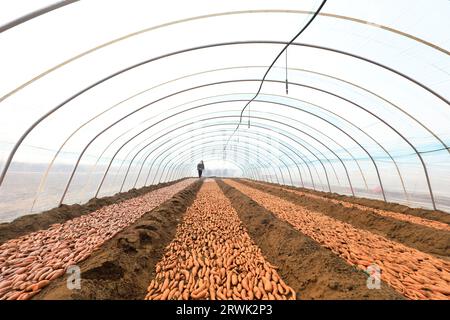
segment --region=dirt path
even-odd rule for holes
[[[383,282],[380,290],[371,290],[367,288],[367,275],[361,271],[349,265],[342,259],[307,236],[296,230],[290,224],[275,217],[272,213],[237,190],[219,180],[219,185],[230,200],[251,237],[260,248],[266,257],[279,267],[278,271],[280,275],[298,294],[298,299],[403,299],[403,297]]]
[[[358,207],[347,206],[337,203],[333,203],[335,200],[327,198],[318,198],[315,194],[313,197],[300,194],[297,190],[287,189],[282,187],[259,183],[252,182],[244,180],[238,180],[246,185],[268,193],[272,195],[277,196],[315,212],[319,212],[333,218],[352,225],[357,228],[366,230],[424,252],[432,254],[438,257],[450,260],[450,232],[442,230],[433,229],[426,226],[415,224],[374,213],[370,209],[364,210]]]
[[[263,256],[260,249],[254,244],[232,206],[214,180],[209,180],[204,183],[192,205],[187,210],[182,223],[178,226],[175,238],[169,245],[163,258],[156,266],[157,275],[150,283],[146,299],[163,300],[179,299],[244,300],[260,299],[265,300],[275,300],[296,299],[295,291],[282,280],[274,267]]]
[[[279,218],[289,222],[298,230],[307,235],[331,250],[351,264],[364,270],[374,262],[382,269],[382,279],[404,296],[413,299],[450,299],[450,263],[419,251],[400,244],[364,230],[356,229],[351,225],[329,217],[318,212],[314,212],[303,207],[235,181],[225,179],[226,183],[235,188],[278,216]]]
[[[49,228],[52,224],[63,223],[67,221],[95,211],[105,206],[115,204],[140,196],[157,189],[171,185],[180,181],[180,180],[169,182],[137,189],[133,189],[129,191],[116,194],[112,196],[100,198],[94,198],[83,204],[64,205],[44,212],[22,216],[9,223],[0,223],[0,244],[12,239],[20,237],[30,233]]]
[[[68,221],[62,224],[56,224],[47,229],[32,233],[25,236],[7,241],[0,246],[0,268],[1,272],[0,291],[0,299],[29,299],[38,293],[53,280],[64,275],[66,269],[88,258],[92,253],[100,248],[103,244],[125,228],[135,222],[147,212],[160,205],[168,199],[194,182],[194,179],[188,179],[129,200],[103,207],[96,211]]]

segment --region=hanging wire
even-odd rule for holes
[[[285,83],[286,87],[285,86],[286,90],[286,95],[288,95],[288,50],[286,47],[285,58],[286,58],[285,61],[285,79],[286,79]]]
[[[248,127],[250,127],[250,104],[256,99],[260,92],[262,88],[264,82],[267,76],[271,69],[279,58],[296,39],[303,33],[317,16],[327,1],[328,0],[324,0],[315,12],[311,18],[301,30],[288,42],[278,54],[272,62],[266,71],[260,83],[260,85],[256,93],[252,99],[248,101],[241,111],[240,118],[239,122],[227,141],[224,147],[225,150],[231,139],[239,128],[242,122],[243,115],[246,108],[248,107],[249,109],[248,123]]]

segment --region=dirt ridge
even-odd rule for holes
[[[287,185],[283,185],[261,181],[256,181],[259,183],[270,186],[279,187],[295,190],[333,199],[351,202],[376,209],[385,210],[406,214],[437,221],[450,225],[450,214],[440,210],[432,210],[421,208],[414,208],[394,202],[386,202],[379,200],[360,197],[353,197],[339,194],[332,192],[327,192],[315,190]],[[253,182],[253,181],[246,179],[239,179],[239,181],[244,182],[246,181]]]
[[[103,299],[110,300],[128,300],[143,299],[146,294],[148,284],[155,275],[155,265],[162,257],[166,246],[172,241],[177,226],[181,220],[186,210],[192,203],[203,181],[197,181],[168,200],[158,207],[147,213],[134,224],[126,228],[106,243],[88,259],[79,264],[81,271],[81,289],[71,291],[66,288],[67,275],[57,280],[42,291],[35,299],[68,300],[74,299],[81,300]]]
[[[285,280],[287,284],[294,288],[299,295],[298,299],[405,299],[386,284],[382,283],[380,290],[371,290],[366,287],[367,276],[361,271],[349,265],[343,260],[307,236],[296,230],[289,224],[275,217],[271,212],[259,205],[254,201],[237,190],[227,185],[223,181],[218,181],[220,187],[231,202],[255,243],[262,249],[263,253],[271,262],[279,267],[278,271]]]
[[[76,204],[68,205],[64,204],[58,207],[39,213],[22,216],[8,223],[0,223],[0,244],[12,239],[37,231],[45,229],[56,223],[63,223],[74,218],[93,212],[105,206],[121,202],[147,193],[176,183],[185,179],[182,179],[173,181],[136,189],[132,189],[126,192],[118,193],[112,196],[97,198],[93,198],[83,204]]]
[[[357,228],[366,230],[424,252],[432,254],[440,258],[446,259],[450,259],[450,233],[446,231],[433,229],[428,227],[407,222],[388,217],[378,215],[369,211],[361,210],[354,208],[348,208],[338,204],[334,204],[326,200],[312,199],[308,197],[302,196],[283,190],[284,187],[255,183],[245,180],[239,179],[237,181],[243,184],[270,194],[284,199],[290,202],[304,207],[313,211],[317,211],[333,218],[350,224]]]

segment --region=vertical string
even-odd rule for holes
[[[286,48],[285,53],[285,79],[286,95],[288,95],[288,48]]]
[[[250,108],[251,110],[250,105],[248,105],[248,127],[249,129],[251,125],[250,122],[250,116],[251,118],[250,110]]]

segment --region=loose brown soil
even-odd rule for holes
[[[46,229],[52,225],[52,224],[61,223],[72,219],[95,211],[105,206],[124,201],[145,194],[149,192],[175,183],[182,180],[173,181],[166,183],[162,183],[137,189],[132,189],[126,192],[118,193],[112,196],[100,198],[93,198],[84,204],[62,205],[59,207],[55,208],[36,214],[27,215],[20,217],[9,223],[0,223],[0,244],[1,244],[11,239],[14,239],[32,232]]]
[[[237,190],[219,181],[220,186],[225,194],[231,201],[234,208],[243,222],[253,240],[260,248],[269,261],[279,267],[278,273],[298,294],[298,299],[403,299],[403,297],[383,282],[380,290],[369,290],[366,285],[367,276],[361,271],[351,266],[327,249],[321,246],[315,241],[295,229],[288,223],[280,220],[267,210]]]
[[[427,253],[433,254],[441,258],[449,259],[450,255],[450,233],[446,231],[433,229],[428,227],[407,222],[365,211],[354,208],[348,208],[338,204],[334,204],[326,200],[312,199],[308,197],[302,196],[283,190],[284,186],[282,187],[274,185],[255,183],[245,180],[239,179],[238,181],[246,185],[279,197],[310,210],[319,212],[341,221],[352,224],[354,227],[367,230],[408,246]],[[352,198],[346,197],[345,201],[351,202]],[[386,206],[382,209],[386,210]]]
[[[106,243],[88,259],[79,264],[81,271],[81,290],[68,290],[66,284],[67,276],[57,279],[42,291],[35,299],[143,299],[146,295],[148,283],[155,276],[154,272],[156,263],[162,258],[165,248],[174,237],[176,228],[186,210],[192,203],[201,184],[201,180],[180,192],[157,208],[147,213],[134,224],[128,227]]]
[[[450,225],[450,214],[439,210],[430,210],[419,208],[412,208],[401,204],[365,198],[347,196],[334,193],[319,191],[298,187],[283,185],[283,188],[286,188],[296,190],[334,199],[346,201],[377,209],[397,212],[411,215],[427,219],[439,221]],[[269,186],[280,187],[280,185],[259,181],[258,182]],[[242,179],[238,180],[242,182],[250,180]]]

